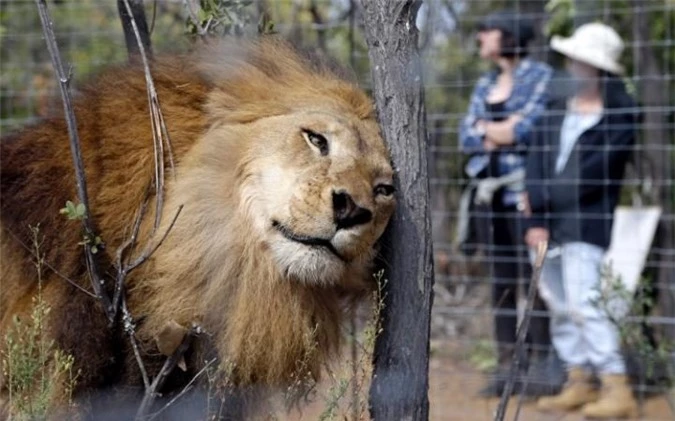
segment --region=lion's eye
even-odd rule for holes
[[[303,135],[306,141],[319,150],[320,154],[324,156],[328,155],[329,149],[328,142],[326,138],[322,135],[313,131],[307,129],[303,129]]]
[[[374,189],[374,194],[376,195],[389,196],[393,195],[395,191],[395,187],[393,185],[385,184],[378,184]]]

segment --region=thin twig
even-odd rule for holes
[[[160,239],[156,243],[154,246],[148,246],[144,252],[135,260],[128,265],[126,269],[127,274],[141,265],[147,261],[162,244],[169,234],[174,226],[183,208],[183,205],[180,205],[173,218],[166,230]]]
[[[163,243],[173,228],[184,206],[180,205],[172,220],[164,233],[154,245],[148,245],[141,255],[136,258],[133,262],[122,263],[124,250],[127,248],[133,249],[136,241],[141,220],[147,206],[147,201],[145,201],[138,213],[130,239],[117,250],[117,272],[115,289],[113,299],[114,308],[117,309],[124,290],[124,284],[128,275],[134,270],[146,262],[157,250]]]
[[[153,414],[148,418],[148,421],[152,421],[154,419],[162,413],[188,392],[199,377],[206,372],[206,370],[218,360],[217,358],[213,358],[205,364],[203,368],[199,372],[195,374],[188,384],[173,398],[162,408]]]
[[[146,391],[143,399],[135,417],[135,421],[145,420],[155,400],[158,395],[158,391],[162,388],[168,376],[175,368],[180,361],[191,344],[193,339],[203,331],[200,326],[192,326],[183,339],[181,343],[171,356],[167,358],[164,364],[150,386]]]
[[[528,331],[533,308],[548,246],[546,242],[540,242],[537,247],[535,261],[533,265],[533,271],[528,293],[524,315],[523,319],[519,326],[516,336],[516,341],[513,359],[505,386],[501,396],[500,402],[495,415],[494,421],[503,421],[511,394],[512,394],[516,375],[520,372],[521,356],[523,350],[526,336]]]
[[[45,0],[36,0],[43,31],[51,59],[59,84],[69,136],[71,153],[75,170],[78,200],[85,206],[82,222],[86,238],[92,239],[96,238],[90,211],[87,189],[86,178],[81,152],[79,135],[77,129],[77,122],[70,92],[71,73],[66,74],[61,58],[53,28],[53,24]],[[85,245],[84,250],[88,269],[93,289],[96,295],[101,301],[109,321],[114,321],[110,298],[104,288],[104,280],[101,276],[97,260],[90,246]]]
[[[152,15],[151,22],[149,30],[149,35],[151,36],[154,31],[155,23],[156,23],[157,11],[157,0],[154,0],[153,3]]]
[[[141,372],[145,390],[147,391],[150,386],[149,378],[140,354],[137,341],[135,335],[135,325],[132,317],[127,307],[126,298],[123,297],[121,306],[122,310],[123,326],[126,333],[128,334],[137,363]]]
[[[358,419],[359,394],[358,375],[358,342],[357,337],[356,314],[356,308],[352,306],[349,313],[350,322],[349,326],[351,341],[351,377],[352,375],[351,384],[351,404],[350,402],[352,417],[353,421]]]
[[[143,201],[136,215],[132,230],[131,236],[119,247],[116,253],[116,266],[117,272],[116,281],[113,298],[113,307],[116,313],[118,311],[120,302],[122,296],[124,283],[128,272],[125,270],[124,255],[129,249],[129,255],[134,251],[140,230],[141,224],[146,212],[150,197],[150,186],[148,185],[146,189]]]
[[[326,36],[325,31],[323,28],[324,20],[318,8],[315,0],[310,0],[309,5],[309,11],[312,17],[314,25],[315,26],[318,39],[318,45],[322,52],[326,53]]]
[[[42,261],[42,265],[49,269],[72,286],[93,298],[98,298],[97,296],[84,288],[68,277],[64,274],[59,271],[47,261],[43,259]],[[37,257],[33,249],[26,244],[12,231],[8,229],[7,232],[16,242],[26,250],[30,252],[33,257]]]
[[[159,101],[150,69],[149,62],[138,26],[132,13],[132,9],[129,0],[123,0],[126,9],[130,17],[130,21],[136,38],[144,70],[151,120],[154,150],[155,168],[155,219],[153,227],[153,234],[155,233],[160,224],[164,199],[164,161],[165,157],[164,146],[166,145],[168,151],[170,166],[173,174],[175,177],[175,169],[170,140],[163,115],[159,105]]]

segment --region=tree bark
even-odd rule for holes
[[[137,42],[131,22],[131,17],[128,13],[123,0],[117,0],[118,11],[121,21],[125,38],[125,42],[129,57],[129,61],[133,61],[140,60],[140,53]],[[141,36],[141,40],[145,49],[148,59],[152,56],[150,36],[143,3],[143,0],[128,0],[132,10],[132,14]]]
[[[648,109],[643,112],[643,147],[651,165],[651,175],[656,180],[668,180],[673,170],[672,157],[667,152],[670,141],[667,128],[667,115],[665,110],[668,103],[668,84],[663,75],[667,73],[659,65],[654,45],[649,44],[651,23],[648,12],[644,8],[641,0],[631,0],[635,12],[633,20],[634,56],[635,67],[634,73],[641,76],[637,86],[640,103]],[[670,317],[675,316],[675,276],[669,267],[669,256],[659,256],[658,278],[655,282],[660,286],[659,297],[659,305],[662,315]],[[671,251],[675,246],[673,236],[673,223],[662,219],[655,242],[657,247]],[[673,215],[673,200],[671,187],[665,183],[656,188],[652,199],[663,207],[664,215]],[[671,326],[663,326],[664,333],[671,340],[675,339],[675,329]]]
[[[517,9],[531,20],[534,26],[535,32],[535,39],[531,42],[529,50],[531,57],[536,60],[546,60],[548,51],[546,38],[542,30],[544,21],[546,18],[545,6],[548,0],[520,0],[517,4]]]
[[[380,315],[381,331],[375,345],[373,378],[370,390],[370,412],[374,420],[427,420],[429,411],[428,392],[428,374],[430,313],[432,304],[433,268],[429,198],[428,157],[426,118],[420,60],[417,48],[418,35],[415,18],[421,2],[412,0],[364,0],[362,6],[375,96],[379,120],[396,169],[395,182],[399,193],[396,211],[385,235],[382,256],[385,268],[384,307]]]

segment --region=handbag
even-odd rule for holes
[[[614,210],[610,244],[603,258],[603,271],[601,279],[601,293],[610,317],[616,320],[621,320],[630,313],[635,295],[638,290],[651,246],[653,242],[662,213],[661,206],[644,204],[652,188],[651,177],[643,178],[638,175],[642,180],[640,184],[641,190],[634,189],[632,193],[632,206],[617,206]]]

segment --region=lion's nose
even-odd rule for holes
[[[370,222],[372,218],[372,212],[369,210],[358,206],[354,201],[351,195],[343,191],[333,191],[333,202],[334,218],[337,225],[337,229],[347,229],[357,225],[364,224]]]

